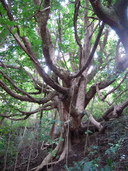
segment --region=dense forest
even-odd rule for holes
[[[95,170],[99,171],[112,170],[123,171],[128,169],[128,98],[128,0],[32,0],[1,0],[0,3],[0,170],[5,171],[30,171],[34,170],[38,171],[45,170],[80,170],[87,171]]]

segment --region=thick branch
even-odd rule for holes
[[[37,15],[37,20],[40,31],[40,34],[42,42],[43,52],[46,62],[46,63],[53,72],[59,77],[68,85],[70,84],[69,79],[69,72],[63,69],[64,68],[57,67],[57,66],[54,61],[56,61],[56,59],[54,57],[54,49],[51,37],[49,30],[47,26],[47,24],[49,17],[50,9],[46,10],[44,11],[46,12],[42,12],[40,11]],[[45,0],[44,3],[44,8],[46,8],[50,6],[51,4],[50,5],[50,0]],[[37,1],[34,0],[34,4],[37,5],[38,5]]]
[[[116,32],[120,38],[128,55],[128,47],[127,49],[128,41],[128,20],[127,11],[128,1],[126,0],[116,0],[115,4],[110,8],[108,8],[101,4],[100,0],[90,0],[91,3],[96,15],[102,20],[113,28]]]
[[[94,10],[94,11],[98,17],[113,28],[115,28],[118,24],[118,17],[114,9],[112,8],[108,8],[102,5],[100,1],[101,0],[90,0],[92,6]]]
[[[102,123],[97,122],[92,115],[93,114],[91,114],[87,111],[85,111],[81,114],[87,115],[87,116],[92,124],[96,126],[100,132],[103,127],[101,124]]]

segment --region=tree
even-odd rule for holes
[[[120,96],[127,91],[126,87],[122,90],[113,102],[105,100],[109,94],[115,92],[120,85],[126,80],[128,72],[127,69],[128,65],[127,48],[128,42],[127,33],[128,21],[127,12],[128,2],[125,0],[110,1],[90,0],[80,0],[70,1],[66,3],[65,1],[49,0],[40,1],[40,0],[27,1],[7,0],[9,1],[1,0],[0,9],[1,36],[0,77],[0,88],[2,110],[0,114],[0,118],[7,118],[13,120],[25,120],[33,114],[41,112],[46,110],[51,112],[55,109],[58,112],[61,123],[61,140],[53,151],[56,155],[61,154],[58,162],[64,158],[72,143],[71,139],[78,143],[79,139],[78,130],[81,125],[82,118],[86,115],[100,132],[103,128],[100,122],[96,121],[91,113],[86,110],[91,100],[95,97],[108,104],[108,110],[103,114],[103,118],[106,120],[109,114],[120,115],[124,108],[128,107],[128,99],[126,96],[120,105],[114,104],[115,100]],[[41,170],[46,164],[50,162],[53,157],[52,153],[47,156],[37,168],[37,170]],[[29,111],[25,111],[26,104],[37,104],[35,109]],[[114,40],[110,38],[111,28],[114,29],[119,37]],[[113,89],[105,93],[105,89],[111,85]],[[103,89],[104,98],[99,91]],[[54,129],[54,125],[51,134],[53,136]],[[72,132],[74,136],[72,138]]]

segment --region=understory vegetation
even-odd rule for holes
[[[126,108],[121,117],[117,119],[113,118],[109,121],[104,122],[105,131],[101,133],[95,132],[92,128],[92,130],[87,129],[84,133],[79,130],[80,134],[80,143],[76,144],[73,144],[72,148],[69,152],[67,158],[56,164],[52,166],[50,165],[53,171],[59,170],[63,171],[67,170],[72,171],[114,171],[112,170],[121,171],[128,171],[128,113]],[[42,123],[38,123],[38,119],[35,118],[31,118],[31,123],[29,119],[29,121],[17,121],[19,122],[8,121],[8,120],[4,122],[0,129],[1,138],[0,139],[0,170],[6,167],[7,171],[13,170],[20,171],[32,170],[32,168],[36,167],[44,158],[48,153],[52,152],[53,148],[56,146],[59,140],[59,131],[57,136],[53,141],[50,136],[49,136],[52,124],[56,122],[59,128],[59,121],[57,120],[48,119],[47,114],[42,118]],[[50,167],[48,166],[43,169],[46,170]],[[97,119],[101,120],[100,115]],[[54,152],[52,155],[55,156]]]

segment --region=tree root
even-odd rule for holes
[[[59,141],[58,145],[56,147],[51,153],[46,156],[40,165],[33,169],[31,170],[35,170],[36,168],[36,171],[41,171],[44,167],[44,166],[56,164],[58,163],[65,158],[66,154],[68,150],[68,140],[66,137],[64,141]],[[54,162],[50,162],[59,154],[61,153],[60,157],[58,158],[60,159]],[[61,135],[61,139],[63,136],[66,136],[65,133],[62,133]]]

